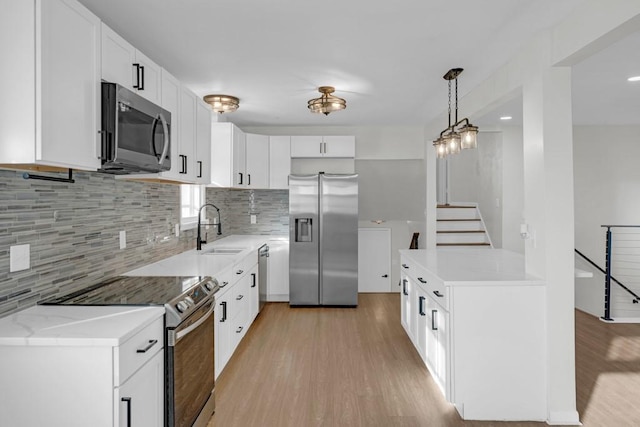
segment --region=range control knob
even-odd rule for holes
[[[187,306],[193,306],[195,303],[193,299],[189,296],[187,296],[184,301],[185,303],[186,301]]]
[[[184,301],[180,301],[176,304],[176,308],[178,312],[182,313],[186,310],[187,310],[189,306],[188,303],[183,300]]]
[[[205,287],[208,291],[210,291],[214,289],[214,285],[213,282],[208,281],[204,283]]]

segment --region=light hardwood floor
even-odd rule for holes
[[[400,324],[400,302],[398,294],[360,294],[358,309],[332,308],[291,308],[285,303],[267,304],[241,343],[216,383],[216,411],[208,427],[235,427],[378,426],[481,427],[489,426],[540,427],[547,424],[531,422],[474,422],[461,420],[454,408],[445,401]],[[617,325],[605,324],[582,312],[576,312],[576,348],[578,407],[583,425],[597,427],[640,427],[640,325]]]

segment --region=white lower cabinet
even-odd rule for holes
[[[163,426],[164,419],[164,309],[160,307],[149,308],[38,306],[25,313],[12,330],[28,330],[28,336],[18,345],[9,338],[16,334],[3,335],[8,321],[0,327],[0,376],[2,383],[0,390],[0,425],[16,427],[47,426],[54,427],[152,427]]]
[[[118,426],[155,427],[160,426],[164,423],[163,410],[163,394],[157,392],[164,389],[164,372],[163,353],[159,352],[121,386],[115,388],[114,398],[116,414],[114,418],[119,421]]]
[[[277,301],[282,302],[289,301],[289,241],[275,241],[269,241],[268,275],[267,282],[267,301]]]
[[[224,287],[216,293],[216,318],[214,334],[215,342],[215,377],[217,378],[226,365],[257,314],[258,304],[258,258],[257,251],[252,251],[251,253],[217,276],[217,280]]]

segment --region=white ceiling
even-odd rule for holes
[[[440,0],[405,0],[394,2],[363,0],[326,0],[319,2],[300,0],[80,0],[108,25],[201,96],[212,93],[222,93],[240,97],[240,109],[227,118],[240,126],[389,125],[422,125],[445,110],[447,103],[447,82],[441,78],[448,69],[459,66],[465,69],[459,79],[459,97],[487,78],[535,34],[557,23],[579,6],[582,0],[459,0],[455,2]],[[598,86],[594,81],[608,82],[614,70],[625,75],[631,71],[610,68],[614,62],[635,63],[640,76],[640,56],[629,52],[638,52],[640,37],[624,40],[574,67],[575,118],[577,122],[603,121],[602,111],[611,88]],[[347,99],[347,109],[327,116],[310,113],[306,106],[309,99],[319,96],[317,86],[335,85],[336,95]],[[640,122],[640,115],[628,110],[628,104],[640,102],[640,97],[633,95],[626,80],[605,110],[615,112],[616,120]],[[640,81],[633,88],[640,90]]]

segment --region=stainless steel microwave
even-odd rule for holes
[[[116,174],[151,173],[169,170],[171,166],[171,152],[170,148],[171,140],[171,113],[118,84],[103,82],[102,87],[101,172]]]

